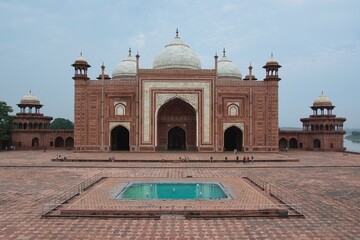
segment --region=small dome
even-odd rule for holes
[[[315,99],[314,104],[313,102],[313,106],[333,106],[331,100],[326,96],[322,94],[323,95],[321,95]]]
[[[28,94],[24,95],[21,99],[20,104],[36,105],[40,105],[40,102],[38,98],[31,93],[31,90]]]
[[[77,57],[74,63],[75,64],[84,64],[88,65],[88,63],[86,59],[82,56],[82,52],[81,52],[79,57]]]
[[[132,76],[136,76],[136,61],[131,55],[131,50],[130,48],[128,57],[116,66],[112,73],[112,77],[114,78],[115,77]]]
[[[266,63],[265,66],[276,66],[281,67],[278,62],[273,56],[273,53],[271,53],[271,56]]]
[[[178,36],[178,30],[177,34],[174,40],[167,45],[165,47],[155,59],[153,64],[153,68],[156,69],[182,68],[189,69],[201,69],[201,64],[199,59],[189,46],[182,42]]]
[[[224,53],[222,58],[218,61],[218,66],[217,73],[219,77],[233,77],[240,78],[242,77],[241,73],[236,65],[230,60],[226,57],[225,52],[225,48],[223,52]]]

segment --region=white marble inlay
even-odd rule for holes
[[[203,93],[203,142],[210,143],[210,130],[211,122],[210,124],[211,114],[211,102],[212,98],[211,89],[211,82],[185,82],[187,83],[176,81],[144,81],[142,90],[143,100],[143,119],[142,117],[143,125],[143,142],[150,143],[150,138],[153,130],[150,125],[151,119],[151,112],[152,96],[150,96],[150,90],[173,90],[171,91],[180,90],[188,90],[201,89]],[[195,108],[194,104],[196,104],[193,94],[177,94],[183,99],[190,104],[197,110],[199,109],[199,105]],[[155,102],[156,110],[157,110],[163,104]],[[160,100],[165,102],[166,98],[164,95],[164,100]],[[173,98],[176,94],[172,94]]]
[[[244,123],[240,122],[241,123],[228,122],[230,123],[223,123],[223,131],[225,134],[225,131],[229,128],[233,126],[238,127],[244,134]]]

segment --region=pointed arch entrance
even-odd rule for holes
[[[196,141],[196,112],[194,108],[188,103],[181,99],[176,98],[169,101],[160,107],[158,111],[157,118],[157,150],[197,150]]]
[[[181,128],[176,126],[176,127],[171,128],[168,132],[168,140],[167,149],[170,150],[186,150],[186,134],[184,130],[184,129]]]
[[[286,138],[281,138],[279,141],[279,150],[284,151],[288,149],[288,142]]]
[[[315,139],[313,142],[313,147],[315,150],[319,150],[321,147],[321,141],[319,139]]]
[[[237,149],[237,151],[242,151],[243,149],[243,135],[242,130],[237,127],[233,126],[226,129],[226,131],[224,133],[224,151],[234,151],[234,149]]]
[[[129,139],[130,135],[128,129],[122,126],[117,126],[111,130],[111,150],[114,151],[128,151],[130,150]]]

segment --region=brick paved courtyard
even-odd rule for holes
[[[216,162],[176,162],[172,163],[150,162],[50,162],[58,154],[74,157],[89,158],[107,158],[109,154],[84,154],[80,155],[66,151],[50,151],[46,152],[34,151],[24,152],[17,151],[13,152],[0,152],[0,239],[360,239],[360,155],[337,153],[305,152],[289,152],[277,154],[256,154],[254,159],[299,159],[299,162],[257,162],[251,164]],[[100,218],[41,218],[42,206],[48,199],[104,170],[115,172],[125,178],[178,178],[183,173],[205,179],[239,179],[245,171],[255,174],[270,183],[285,189],[298,203],[304,203],[303,212],[306,218],[235,218],[189,219],[167,216],[160,219]],[[192,153],[190,158],[209,159],[210,155]],[[170,153],[164,157],[176,159],[179,154]],[[141,159],[142,155],[132,154],[128,158]],[[151,158],[163,159],[164,155],[151,155]],[[227,154],[220,154],[217,158],[224,158]],[[117,153],[116,159],[120,159],[121,153]]]

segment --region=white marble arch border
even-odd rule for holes
[[[211,81],[179,82],[181,81],[163,81],[150,80],[142,82],[142,127],[143,125],[142,134],[142,143],[149,143],[151,142],[150,138],[152,134],[152,130],[150,125],[151,121],[151,109],[152,99],[151,94],[152,90],[172,90],[170,91],[179,90],[186,90],[191,91],[195,89],[201,90],[203,94],[202,98],[203,110],[202,115],[203,133],[202,137],[205,144],[210,142],[210,139],[211,115],[212,92],[211,85]]]
[[[228,128],[229,128],[234,126],[239,128],[242,132],[242,147],[244,147],[244,123],[242,122],[237,123],[231,122],[224,122],[223,125],[223,137],[225,132]]]
[[[168,102],[178,98],[179,99],[184,101],[189,104],[194,108],[196,116],[196,143],[198,147],[198,128],[199,124],[198,119],[199,119],[198,115],[199,113],[198,98],[198,94],[196,93],[183,93],[185,94],[179,93],[172,93],[174,94],[168,93],[156,93],[156,100],[155,104],[156,108],[155,113],[155,146],[157,146],[157,142],[158,138],[157,133],[157,124],[158,112],[161,107],[162,106]]]
[[[109,122],[109,145],[111,145],[111,132],[115,127],[120,126],[125,127],[129,132],[129,139],[130,137],[131,132],[130,129],[131,123],[129,122]]]

